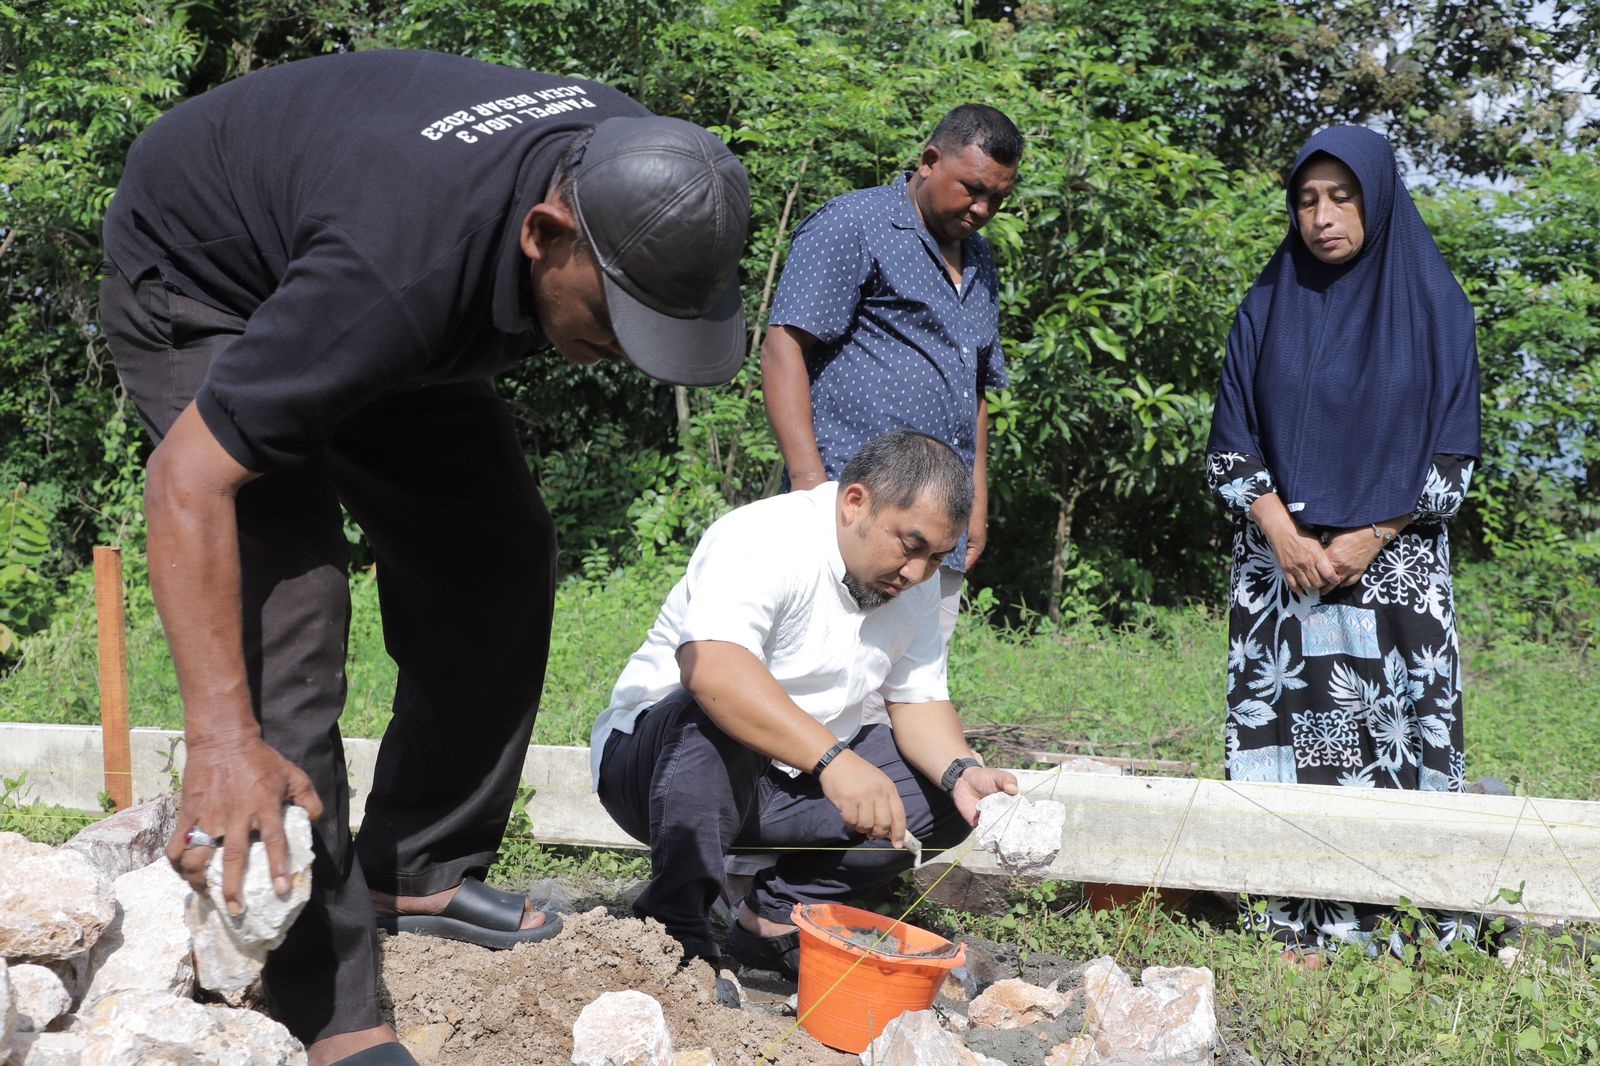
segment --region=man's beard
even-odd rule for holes
[[[860,609],[867,610],[874,609],[886,603],[892,598],[886,591],[868,586],[854,575],[847,573],[842,582]]]

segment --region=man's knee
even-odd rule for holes
[[[640,713],[628,733],[614,733],[606,739],[600,767],[600,796],[602,804],[631,835],[650,843],[651,830],[681,822],[686,817],[724,819],[730,807],[743,815],[753,808],[767,759],[721,730],[686,690],[678,690]]]

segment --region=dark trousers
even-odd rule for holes
[[[542,687],[553,610],[554,532],[504,405],[487,382],[395,389],[350,417],[321,451],[296,467],[274,471],[245,485],[236,498],[243,592],[245,663],[264,740],[309,774],[326,809],[314,830],[313,898],[264,970],[264,985],[273,1014],[304,1042],[378,1025],[374,916],[368,888],[401,895],[428,895],[484,873],[492,863],[513,802]],[[101,291],[101,316],[122,383],[157,442],[201,386],[211,362],[245,329],[245,321],[174,292],[152,277],[131,283],[109,270]],[[346,697],[345,662],[349,626],[348,559],[341,505],[364,530],[375,555],[385,644],[400,671],[392,721],[383,739],[359,840],[352,846],[346,773],[338,724]]]
[[[599,800],[621,828],[651,848],[652,880],[634,903],[634,913],[660,921],[683,945],[686,955],[716,960],[720,955],[708,918],[723,884],[725,856],[736,846],[779,850],[777,864],[757,874],[748,902],[761,917],[788,924],[796,902],[844,902],[885,885],[912,865],[911,853],[846,829],[836,808],[824,796],[819,782],[806,773],[792,778],[718,728],[688,693],[681,690],[641,713],[631,734],[616,731],[606,741],[600,772]],[[849,747],[885,772],[896,785],[905,808],[908,828],[930,849],[955,847],[970,831],[947,794],[910,767],[899,754],[889,725],[865,726]]]

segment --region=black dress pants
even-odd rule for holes
[[[236,503],[242,571],[244,653],[254,705],[265,741],[310,775],[326,811],[314,827],[313,899],[266,965],[264,983],[272,1013],[304,1042],[378,1025],[375,924],[368,888],[400,895],[428,895],[487,872],[505,828],[537,711],[550,637],[555,569],[554,531],[505,407],[488,382],[394,388],[346,420],[323,450],[295,467],[270,472],[242,487]],[[199,389],[212,362],[245,329],[245,321],[169,289],[156,277],[126,280],[108,265],[101,291],[101,316],[121,381],[157,442]],[[382,741],[358,842],[351,843],[349,792],[338,724],[346,696],[345,660],[349,626],[348,557],[341,507],[363,528],[375,555],[385,644],[399,671],[393,718]]]
[[[912,854],[846,828],[839,813],[810,774],[791,777],[724,733],[682,689],[641,713],[632,733],[614,732],[606,739],[600,770],[598,799],[622,829],[651,848],[652,879],[633,904],[636,915],[658,919],[683,946],[686,956],[716,960],[721,956],[708,919],[723,883],[725,857],[734,847],[779,850],[778,862],[757,875],[747,902],[759,916],[788,925],[794,903],[843,903],[872,892],[912,866]],[[888,724],[865,725],[848,746],[887,774],[901,796],[908,827],[930,851],[958,845],[970,831],[948,795],[903,760]]]

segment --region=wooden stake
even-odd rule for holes
[[[105,789],[119,811],[131,806],[133,801],[128,679],[121,548],[96,546],[93,553],[95,578],[103,755]]]

